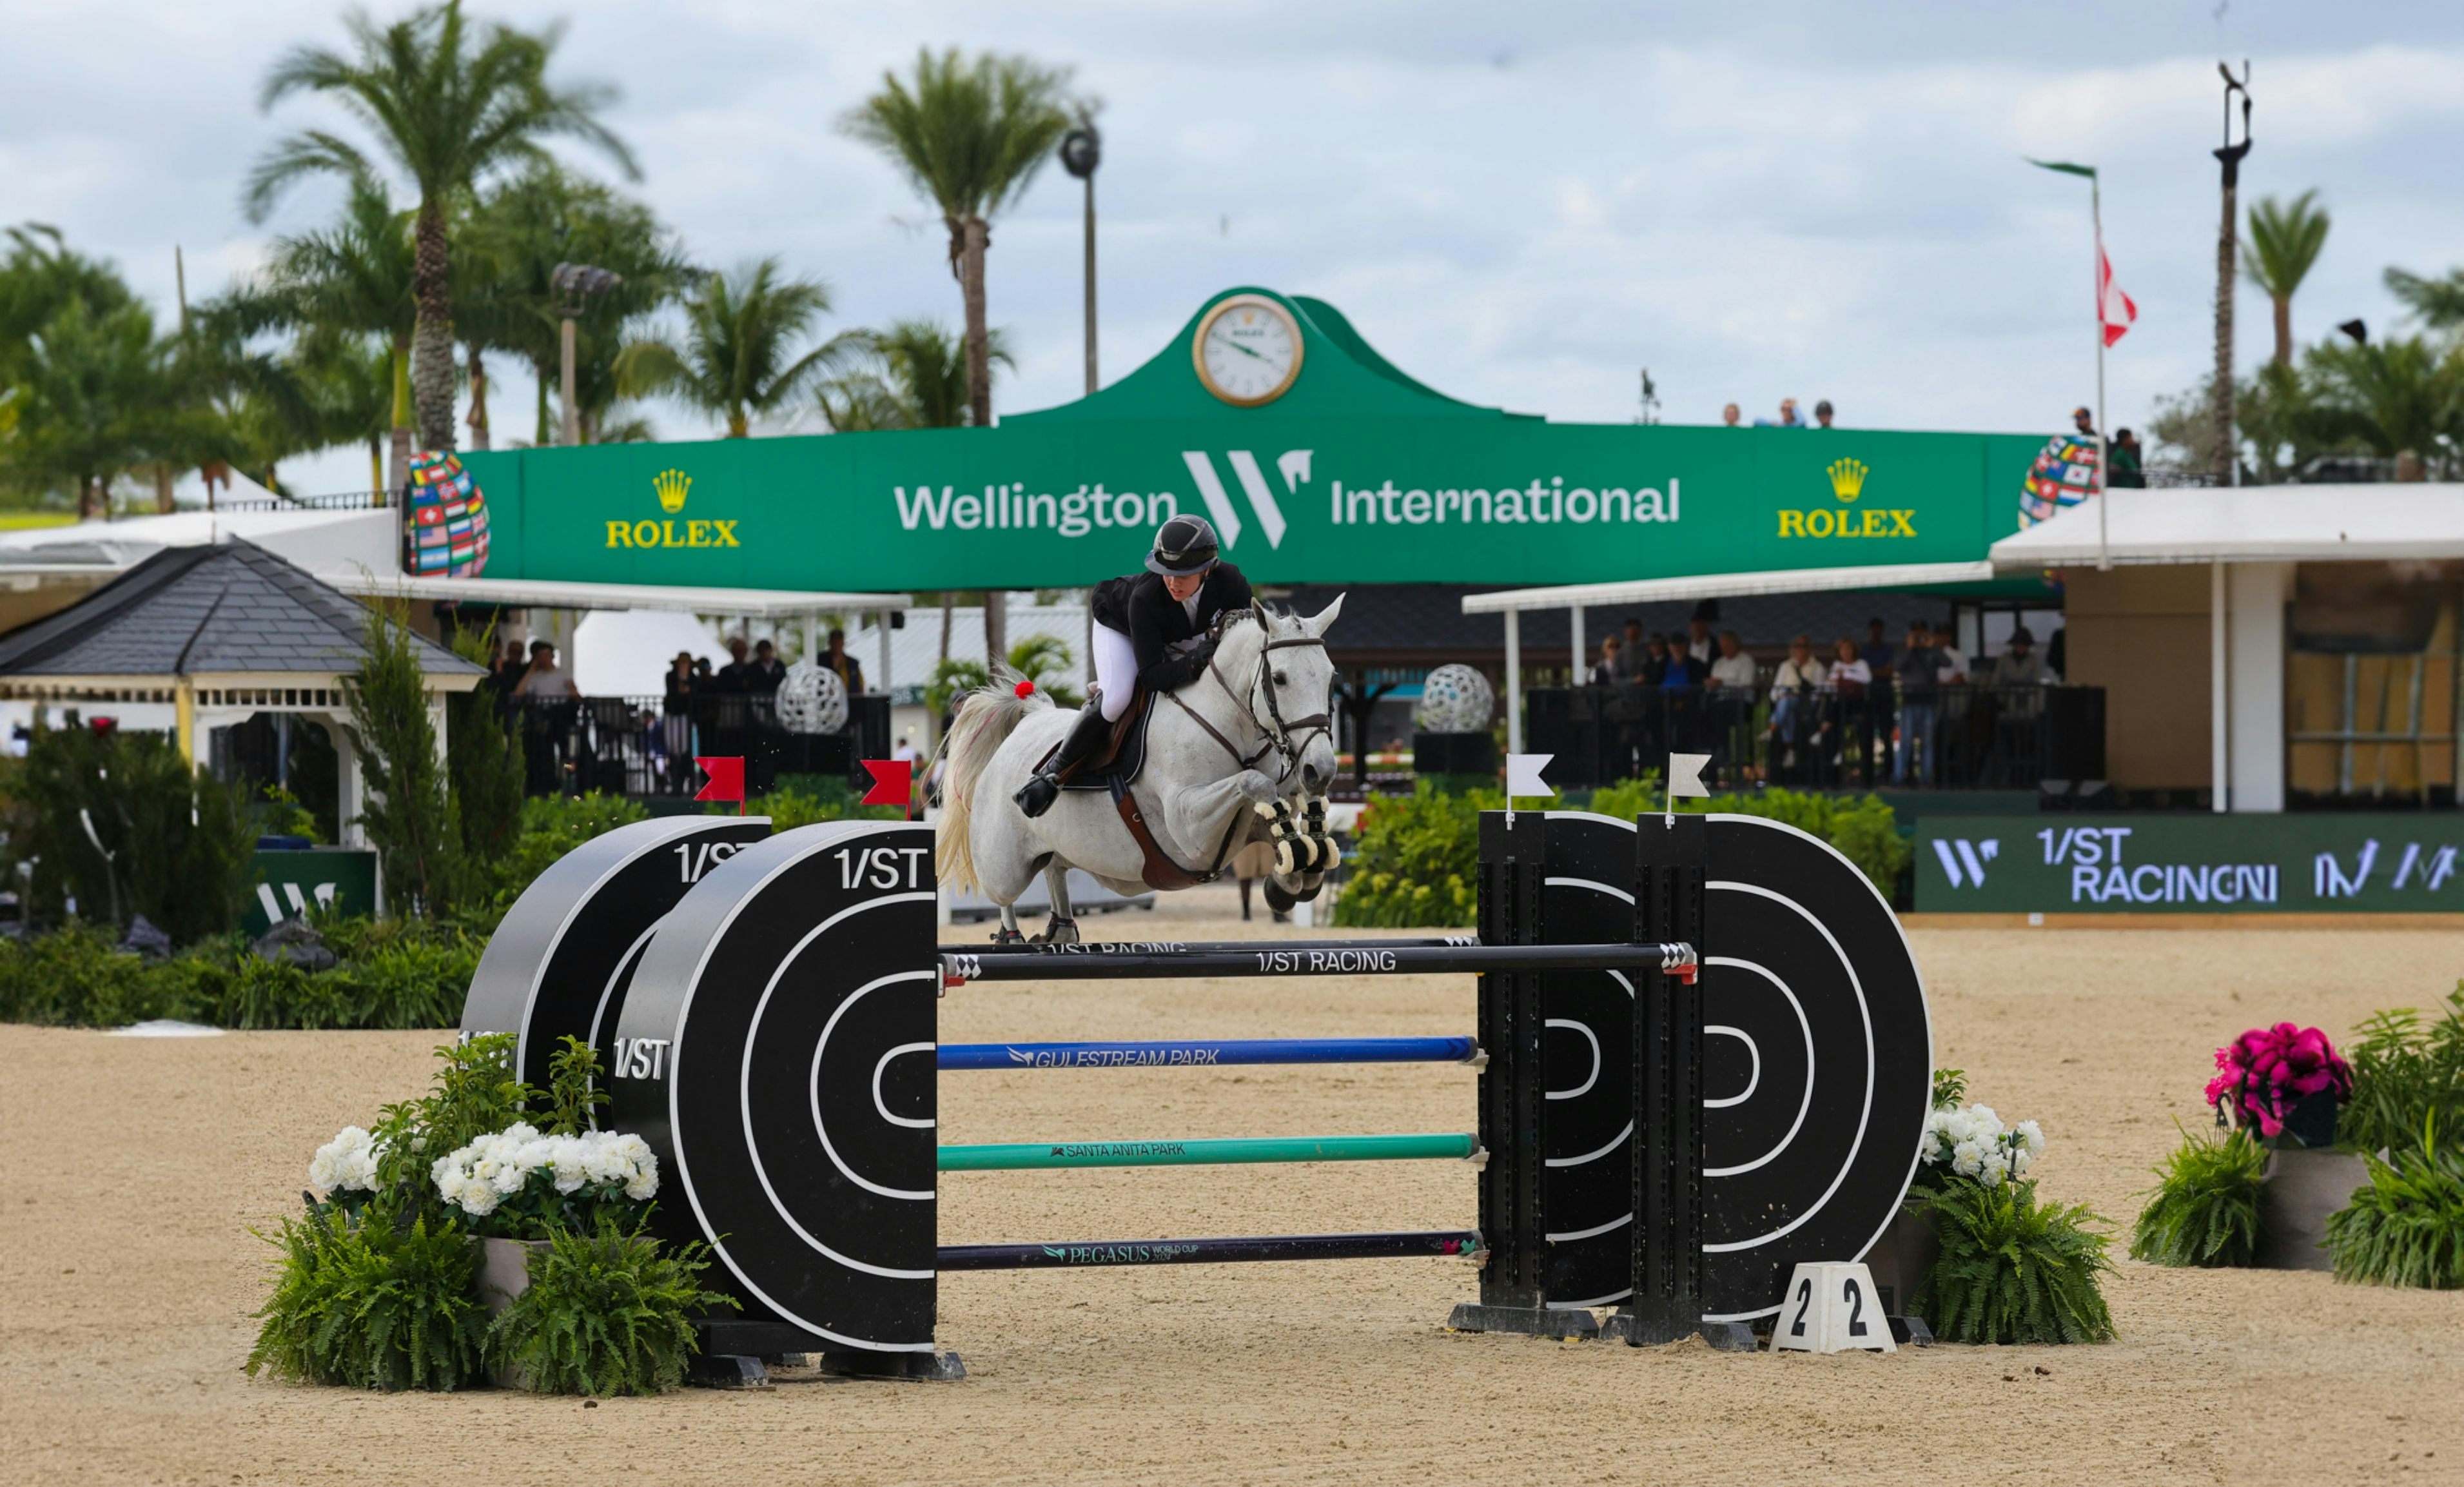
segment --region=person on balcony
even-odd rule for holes
[[[1807,741],[1816,695],[1826,684],[1828,670],[1813,653],[1809,634],[1799,633],[1792,641],[1789,654],[1775,672],[1770,694],[1773,704],[1770,726],[1772,757],[1770,762],[1772,775],[1793,778],[1798,766],[1799,746]]]
[[[837,675],[850,699],[865,692],[863,670],[859,661],[847,652],[845,633],[842,629],[834,627],[827,632],[827,651],[819,662],[822,666]]]
[[[1938,772],[1936,756],[1939,740],[1939,698],[1948,658],[1934,646],[1931,628],[1922,619],[1911,622],[1906,646],[1897,664],[1899,709],[1898,747],[1893,760],[1891,775],[1893,785],[1906,784],[1911,754],[1922,757],[1917,771],[1919,785],[1930,785]]]

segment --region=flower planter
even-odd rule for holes
[[[488,1237],[472,1240],[480,1253],[480,1263],[474,1279],[481,1300],[493,1321],[529,1286],[528,1263],[533,1255],[549,1248],[549,1240],[526,1241]],[[501,1388],[525,1388],[527,1383],[518,1370],[500,1365],[494,1369],[493,1380]]]
[[[1941,1252],[1940,1240],[1929,1220],[1916,1205],[1903,1205],[1864,1257],[1887,1315],[1905,1316],[1910,1311],[1916,1292]]]
[[[2259,1198],[2259,1237],[2252,1265],[2262,1268],[2330,1271],[2334,1263],[2324,1245],[2327,1216],[2348,1206],[2352,1193],[2369,1180],[2364,1158],[2332,1150],[2284,1147],[2270,1152]]]

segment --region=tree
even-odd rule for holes
[[[917,319],[897,322],[881,331],[853,331],[843,338],[848,370],[823,383],[817,390],[823,412],[834,432],[961,427],[972,421],[962,341],[936,322]],[[1015,366],[1001,331],[995,328],[986,336],[991,362],[1002,367]]]
[[[919,51],[912,82],[885,73],[882,90],[844,117],[842,126],[849,135],[881,150],[941,213],[948,231],[950,266],[961,288],[965,321],[969,404],[977,427],[990,426],[992,349],[986,313],[985,264],[990,219],[1016,204],[1074,122],[1066,94],[1067,70],[1045,68],[1025,58],[981,55],[968,61],[955,48],[937,56]]]
[[[387,891],[407,900],[415,916],[434,916],[450,907],[460,870],[459,834],[449,801],[448,769],[441,767],[418,645],[407,624],[407,603],[382,600],[370,606],[363,616],[361,666],[343,681],[353,741],[364,772],[367,795],[360,820],[378,854]]]
[[[17,360],[18,425],[9,444],[10,473],[15,481],[48,491],[72,490],[80,518],[108,513],[109,482],[149,462],[181,463],[206,431],[192,410],[183,407],[173,365],[176,348],[157,340],[150,312],[140,302],[99,310],[82,298],[72,298],[28,339]]]
[[[2310,189],[2285,205],[2271,196],[2262,200],[2249,211],[2249,238],[2242,244],[2241,266],[2244,277],[2262,289],[2274,303],[2275,363],[2290,367],[2293,364],[2294,346],[2290,314],[2292,298],[2317,261],[2329,233],[2330,219],[2326,210],[2313,206],[2317,191]]]
[[[828,290],[817,280],[781,278],[779,260],[772,256],[726,274],[710,274],[684,301],[685,333],[682,346],[654,336],[627,345],[616,360],[618,392],[628,397],[665,391],[723,421],[728,438],[748,437],[753,418],[783,405],[847,350],[847,343],[838,342],[796,355],[796,348],[829,307]]]
[[[412,384],[420,444],[430,450],[452,449],[454,375],[448,216],[452,206],[497,173],[548,163],[544,140],[566,135],[601,148],[630,179],[639,175],[629,149],[598,120],[616,94],[604,84],[554,87],[545,77],[561,28],[532,35],[492,23],[471,30],[456,0],[382,28],[361,13],[347,18],[353,55],[303,45],[278,61],[267,78],[259,101],[267,110],[294,93],[332,96],[374,136],[378,152],[415,185],[419,198],[414,220]],[[282,140],[253,167],[244,201],[252,220],[262,221],[284,189],[305,176],[335,173],[354,182],[375,179],[375,164],[363,147],[328,131],[311,129]]]
[[[2425,479],[2424,462],[2439,457],[2464,439],[2464,345],[2440,348],[2422,337],[2361,344],[2329,340],[2311,348],[2305,358],[2305,375],[2312,387],[2311,426],[2327,437],[2357,441],[2384,456],[2396,457],[2398,479]]]
[[[2455,330],[2464,327],[2464,268],[2453,270],[2442,278],[2426,278],[2390,266],[2384,274],[2386,287],[2434,330]]]
[[[585,443],[607,437],[606,417],[618,395],[614,367],[627,323],[657,308],[697,280],[698,275],[685,260],[673,235],[646,206],[549,165],[507,178],[482,196],[472,218],[472,239],[487,270],[467,300],[457,299],[457,328],[472,347],[474,366],[481,350],[519,356],[533,370],[538,392],[535,444],[556,442],[548,400],[560,375],[560,320],[549,278],[560,262],[587,263],[620,275],[616,287],[589,299],[577,320],[577,395]]]

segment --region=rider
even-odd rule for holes
[[[1221,614],[1252,607],[1251,586],[1235,566],[1221,561],[1216,533],[1205,520],[1193,515],[1177,515],[1161,524],[1142,573],[1106,580],[1091,592],[1094,694],[1047,765],[1016,792],[1014,799],[1027,816],[1041,816],[1057,798],[1064,779],[1077,764],[1099,746],[1111,725],[1128,709],[1138,686],[1156,693],[1177,690],[1203,673],[1216,646],[1208,633]]]

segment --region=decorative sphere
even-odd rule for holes
[[[1492,687],[1483,673],[1467,664],[1452,663],[1434,669],[1423,682],[1421,695],[1413,713],[1416,729],[1433,733],[1464,733],[1486,732],[1491,725],[1495,701]]]
[[[801,734],[833,734],[845,729],[848,720],[848,698],[843,681],[835,672],[806,659],[789,667],[776,695],[775,705],[780,721],[789,731]]]

